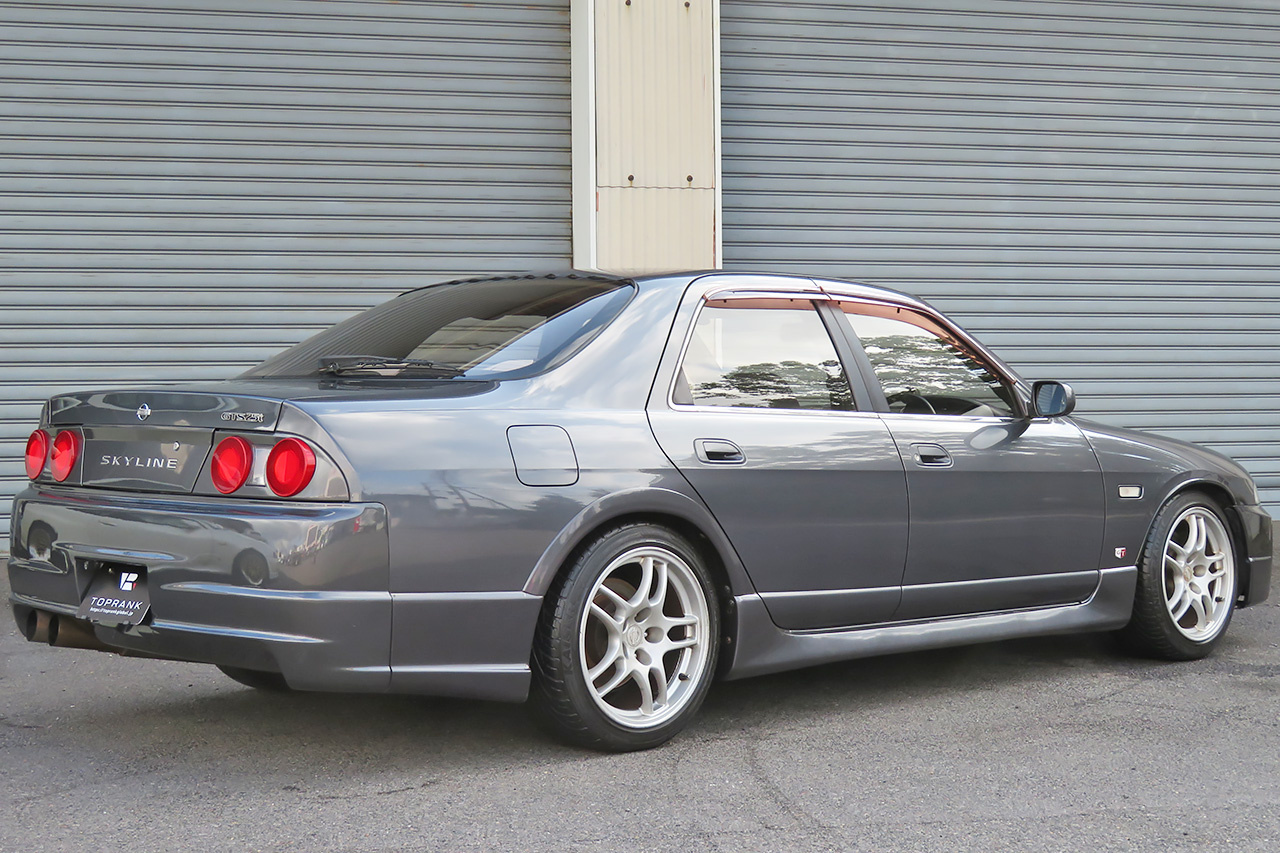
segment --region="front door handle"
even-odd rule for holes
[[[700,461],[713,464],[744,464],[747,458],[739,446],[730,441],[721,439],[696,439],[694,443],[695,453]]]
[[[950,467],[954,462],[947,451],[939,445],[933,444],[911,444],[916,463],[921,466],[928,467]]]

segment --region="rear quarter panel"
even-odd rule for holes
[[[321,428],[349,468],[353,499],[380,502],[387,507],[390,536],[392,592],[522,590],[543,550],[587,506],[613,492],[659,487],[674,474],[649,429],[643,408],[683,289],[679,278],[643,282],[629,305],[601,334],[566,363],[541,376],[497,383],[485,393],[453,399],[295,400],[292,404]],[[580,474],[571,486],[530,486],[519,482],[506,430],[518,425],[557,426],[569,433]]]

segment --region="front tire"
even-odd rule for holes
[[[1198,492],[1187,492],[1173,498],[1158,512],[1144,548],[1138,574],[1133,617],[1120,636],[1124,643],[1139,654],[1170,660],[1195,660],[1209,655],[1224,635],[1234,611],[1238,580],[1238,562],[1235,543],[1221,509],[1210,497]]]
[[[652,748],[666,742],[684,728],[700,708],[715,673],[719,632],[719,613],[712,580],[696,549],[677,533],[657,524],[633,523],[613,528],[597,538],[580,554],[549,593],[540,617],[533,655],[535,682],[531,697],[534,708],[560,738],[577,745],[618,752]]]

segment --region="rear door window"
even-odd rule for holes
[[[697,316],[672,393],[673,404],[717,407],[846,411],[854,409],[850,384],[836,350],[813,303],[806,299],[750,298],[707,301]]]

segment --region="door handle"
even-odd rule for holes
[[[949,467],[953,464],[953,460],[947,451],[939,445],[933,444],[911,444],[916,463],[921,466],[930,467]]]
[[[747,458],[739,446],[730,441],[721,439],[696,439],[694,442],[695,454],[700,461],[713,464],[744,464]]]

